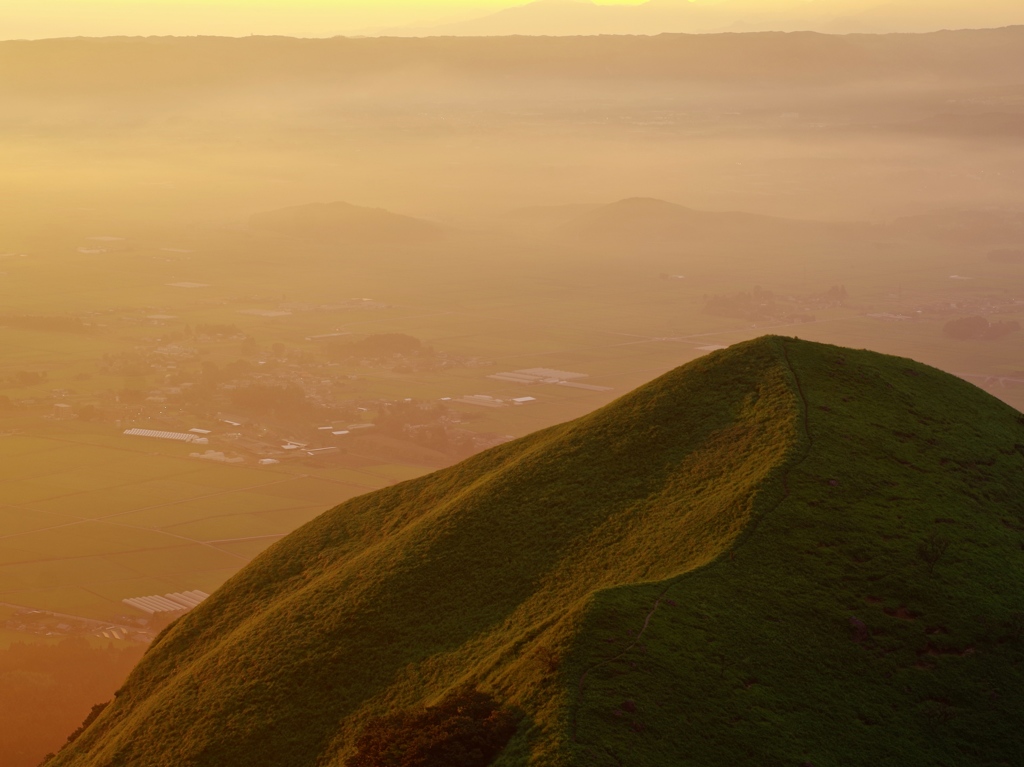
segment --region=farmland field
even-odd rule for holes
[[[111,435],[103,428],[64,430],[50,423],[36,436],[9,434],[0,438],[0,602],[103,620],[134,612],[120,601],[135,596],[176,591],[214,589],[259,551],[326,509],[354,495],[428,470],[422,467],[381,464],[379,475],[372,466],[358,474],[359,486],[347,483],[351,470],[280,467],[257,469],[215,464],[189,457],[187,447],[150,453],[151,441]]]
[[[200,265],[149,247],[87,259],[50,243],[40,243],[39,258],[18,260],[0,287],[7,304],[40,315],[54,311],[51,303],[29,306],[21,296],[48,293],[97,323],[87,335],[1,328],[0,379],[15,380],[19,370],[46,371],[45,379],[4,389],[19,405],[0,414],[0,603],[106,620],[133,614],[122,598],[195,589],[212,591],[259,552],[317,514],[353,496],[433,470],[460,457],[398,441],[349,434],[337,459],[257,466],[252,458],[237,466],[189,456],[208,449],[234,450],[232,430],[214,410],[192,414],[172,401],[125,408],[110,391],[162,392],[189,362],[116,371],[104,359],[183,342],[183,328],[228,324],[266,349],[277,343],[287,348],[295,381],[330,379],[329,399],[367,404],[349,418],[371,420],[380,402],[446,403],[449,419],[466,433],[507,439],[589,412],[658,375],[714,348],[770,332],[911,356],[973,379],[1019,407],[1024,406],[1024,388],[1010,381],[1024,365],[1017,338],[968,345],[944,338],[936,321],[889,321],[872,316],[935,300],[970,302],[991,294],[1024,296],[1024,270],[1013,265],[978,264],[975,254],[952,247],[911,245],[895,259],[855,249],[787,271],[746,262],[744,278],[700,264],[686,280],[659,280],[657,271],[693,268],[687,257],[661,256],[645,265],[611,260],[599,277],[570,253],[553,266],[538,259],[498,282],[454,252],[454,266],[410,264],[389,278],[342,263],[324,267],[313,281],[291,271],[279,245],[265,245],[259,256],[217,235],[205,242],[211,253]],[[705,297],[762,284],[797,295],[843,284],[851,297],[846,306],[817,312],[813,322],[754,323],[710,315],[702,310]],[[407,334],[464,363],[421,371],[386,365],[326,366],[318,360],[324,344],[308,338],[324,333]],[[241,312],[265,305],[271,287],[309,304],[333,299],[324,282],[345,285],[343,296],[368,295],[384,303],[379,310],[292,311],[269,317]],[[603,392],[489,379],[490,374],[540,366],[585,373]],[[199,425],[211,434],[209,448],[124,436],[121,431],[130,426],[179,430]],[[240,342],[213,338],[193,344],[204,364],[224,365],[240,358]],[[106,414],[94,420],[53,420],[51,410],[56,402],[94,405]],[[484,394],[504,401],[531,396],[527,405],[486,409],[453,401],[459,397]],[[84,292],[75,289],[105,257],[104,272],[117,263],[116,280]],[[207,288],[168,288],[166,283],[186,277]],[[972,275],[971,281],[950,281],[960,271]],[[131,295],[131,303],[117,304],[114,296]],[[64,267],[55,281],[53,263]]]
[[[521,257],[515,244],[503,243],[484,262],[475,262],[458,241],[423,263],[405,258],[397,271],[374,272],[349,261],[325,263],[322,248],[308,243],[311,271],[296,270],[287,256],[294,242],[259,242],[214,232],[190,237],[190,254],[168,253],[157,236],[140,233],[120,251],[86,256],[69,246],[84,239],[37,239],[27,258],[7,259],[0,294],[11,311],[92,318],[84,335],[0,327],[0,379],[17,380],[19,371],[46,373],[3,390],[19,407],[0,412],[0,566],[0,602],[106,619],[121,614],[123,597],[190,589],[212,590],[267,545],[324,510],[352,496],[429,471],[459,457],[362,437],[345,444],[345,459],[328,464],[231,465],[190,457],[196,446],[124,437],[127,426],[181,430],[199,425],[211,433],[210,449],[231,451],[230,430],[214,410],[190,414],[173,400],[125,408],[110,392],[162,393],[170,381],[196,378],[198,362],[223,366],[242,357],[238,339],[185,339],[186,327],[232,326],[263,349],[285,347],[295,381],[330,380],[324,398],[369,404],[349,418],[373,419],[374,401],[444,402],[467,434],[518,436],[589,411],[713,347],[772,332],[908,355],[979,381],[1024,369],[1016,338],[971,345],[945,339],[936,321],[895,322],[870,317],[928,300],[971,301],[987,294],[1024,293],[1024,270],[1014,265],[979,264],[976,253],[957,246],[909,244],[896,257],[847,243],[793,268],[739,254],[720,270],[689,255],[661,254],[636,263],[602,252],[600,273],[589,267],[586,254],[568,251],[549,263],[550,250]],[[705,313],[705,298],[761,285],[790,294],[812,293],[842,283],[851,297],[845,306],[817,311],[813,322],[746,322]],[[356,337],[405,333],[462,363],[433,369],[402,369],[393,365],[325,365],[319,356],[326,347],[311,336],[345,333]],[[607,392],[488,379],[493,373],[540,366],[579,372]],[[50,419],[55,402],[94,405],[106,414],[94,421]],[[535,400],[519,407],[483,408],[452,401],[478,393],[506,400],[530,395]],[[994,393],[1021,407],[1024,388],[996,381]],[[351,296],[371,296],[382,308],[369,311],[344,307]],[[518,257],[517,268],[495,281],[490,262]],[[152,353],[188,345],[192,360],[169,361]],[[687,272],[683,280],[658,279],[665,272]],[[339,304],[316,312],[304,305]],[[168,287],[180,281],[209,287]],[[221,394],[219,410],[233,410]],[[82,235],[101,227],[81,224]],[[972,280],[950,281],[961,272]],[[108,278],[90,279],[97,269]]]

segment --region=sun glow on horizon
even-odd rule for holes
[[[431,33],[430,28],[484,17],[505,10],[534,4],[537,0],[0,0],[0,39],[30,39],[83,36],[217,35],[221,36],[274,35],[305,37],[327,37],[349,34]],[[821,20],[844,15],[880,12],[886,19],[878,31],[898,31],[904,17],[929,18],[941,27],[994,26],[1024,22],[1024,12],[1018,0],[538,0],[549,8],[542,15],[567,19],[554,22],[555,34],[594,34],[575,31],[588,6],[635,8],[637,14],[657,19],[645,34],[663,31],[715,31],[759,24],[769,29],[824,29]],[[691,28],[685,20],[708,17],[719,21]]]

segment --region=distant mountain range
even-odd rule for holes
[[[605,205],[574,205],[531,208],[515,212],[511,219],[534,228],[559,241],[586,245],[596,249],[612,249],[637,253],[652,250],[677,250],[688,245],[718,245],[738,248],[755,249],[792,243],[812,243],[830,240],[938,240],[966,245],[1019,246],[1024,243],[1024,213],[1014,210],[947,210],[873,223],[864,221],[812,221],[769,216],[737,211],[703,211],[652,198],[629,198]]]
[[[734,250],[736,254],[792,244],[813,244],[827,241],[890,238],[901,240],[938,240],[988,246],[1019,247],[1024,241],[1024,214],[1014,211],[984,210],[953,210],[900,218],[884,223],[797,220],[736,211],[702,211],[654,198],[634,197],[607,204],[576,204],[532,207],[511,212],[500,227],[500,232],[539,237],[559,247],[583,247],[594,252],[609,251],[634,255],[665,252],[678,253],[689,246],[712,246]],[[249,228],[256,233],[339,246],[431,244],[460,234],[460,230],[382,209],[365,207],[343,202],[304,204],[255,214],[249,218]],[[477,235],[497,234],[483,229]]]
[[[791,86],[929,80],[1016,87],[1024,64],[1024,26],[1010,29],[950,32],[921,35],[850,36],[777,33],[549,38],[506,37],[498,40],[463,38],[309,40],[267,37],[227,38],[114,38],[0,42],[0,96],[14,108],[45,96],[45,103],[89,97],[101,104],[154,110],[194,89],[207,95],[247,90],[264,96],[282,108],[282,93],[344,89],[369,82],[378,85],[396,72],[413,80],[428,93],[453,94],[484,82],[493,93],[515,95],[509,84],[607,83],[618,88],[631,81],[676,87],[692,83],[759,85],[768,82]]]
[[[518,35],[654,35],[664,33],[695,33],[781,31],[813,31],[844,34],[851,33],[929,32],[945,29],[987,28],[1024,24],[1024,6],[1014,0],[975,0],[971,2],[906,0],[883,2],[864,10],[851,10],[848,3],[822,2],[783,5],[749,0],[726,0],[716,3],[696,3],[685,0],[654,0],[636,5],[601,5],[585,0],[540,0],[477,18],[437,26],[393,28],[375,32],[388,34],[422,36],[428,35],[485,36]]]
[[[607,246],[660,246],[677,247],[681,245],[710,242],[737,242],[760,243],[824,237],[848,236],[866,228],[865,224],[845,224],[794,220],[740,212],[713,212],[696,210],[653,198],[630,198],[592,209],[574,216],[554,228],[554,235],[567,240]]]
[[[1024,415],[960,379],[906,359],[769,336],[699,358],[590,415],[484,452],[454,467],[348,501],[273,546],[157,639],[111,704],[49,767],[387,767],[398,765],[485,767],[647,767],[841,764],[848,767],[1021,764],[1020,714],[1024,700]]]

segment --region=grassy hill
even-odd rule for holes
[[[348,501],[271,548],[157,640],[110,707],[53,765],[68,766],[344,765],[366,723],[379,714],[436,703],[463,684],[474,685],[522,716],[515,737],[493,764],[503,767],[733,765],[1011,765],[1024,760],[1016,713],[1024,709],[1024,419],[1012,409],[959,379],[907,360],[769,336],[736,346],[679,368],[591,415],[483,453],[457,466]]]

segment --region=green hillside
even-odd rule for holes
[[[143,767],[344,766],[366,724],[378,715],[430,706],[464,685],[476,686],[520,716],[516,733],[495,766],[636,767],[767,765],[1014,765],[1024,763],[1024,741],[1017,722],[1024,703],[1024,421],[1014,410],[959,379],[907,360],[769,336],[717,352],[666,375],[589,416],[488,451],[450,469],[357,498],[323,515],[271,548],[158,639],[109,708],[53,765]]]

